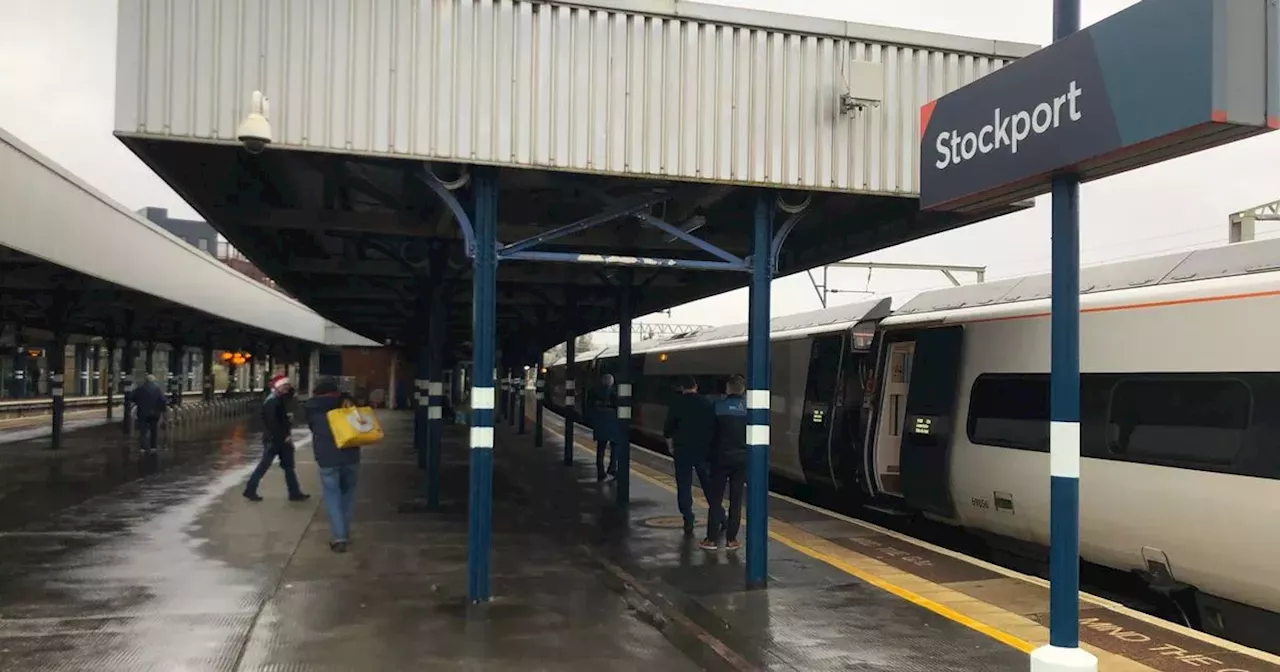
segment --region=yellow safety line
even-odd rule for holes
[[[898,597],[1028,654],[1036,648],[1034,644],[969,617],[955,610],[857,568],[841,559],[818,550],[775,531],[769,531],[771,538],[797,551],[831,566]],[[639,470],[642,465],[632,465],[632,473],[656,486],[673,494],[676,490]],[[578,444],[576,447],[594,454],[596,449]],[[563,440],[563,434],[549,430],[560,435]]]

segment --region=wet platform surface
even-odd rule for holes
[[[259,436],[240,424],[224,429],[221,435],[172,442],[148,469],[124,445],[102,437],[105,454],[63,455],[61,468],[73,483],[112,463],[135,478],[101,478],[115,484],[109,491],[60,508],[52,505],[0,526],[0,670],[411,670],[434,669],[519,670],[694,670],[703,668],[641,616],[591,557],[553,534],[555,525],[517,493],[518,466],[498,470],[494,490],[505,494],[495,502],[493,586],[497,599],[480,607],[466,607],[466,428],[450,428],[443,477],[443,509],[433,513],[399,513],[399,506],[415,494],[420,480],[408,447],[409,414],[384,414],[389,441],[365,454],[350,553],[330,553],[315,466],[309,459],[306,432],[298,432],[300,478],[312,501],[286,502],[279,470],[274,468],[262,484],[263,503],[249,503],[238,494],[258,452]]]
[[[388,441],[365,454],[349,554],[332,554],[305,430],[298,432],[300,478],[312,501],[288,503],[277,468],[263,482],[264,503],[249,503],[238,494],[258,451],[259,436],[241,424],[170,442],[147,467],[121,438],[98,436],[102,449],[72,448],[56,475],[44,474],[47,487],[65,480],[111,483],[109,490],[59,508],[53,503],[0,526],[0,669],[31,670],[664,670],[1009,670],[1026,668],[1023,654],[775,543],[771,548],[771,586],[765,591],[744,591],[742,563],[733,555],[705,553],[681,533],[671,493],[640,478],[633,479],[633,505],[625,512],[614,506],[612,485],[595,483],[593,462],[584,451],[574,468],[563,467],[555,440],[536,450],[530,438],[500,427],[494,483],[493,602],[476,607],[466,605],[467,428],[447,427],[441,510],[401,513],[421,488],[409,444],[410,414],[385,413]],[[94,429],[84,431],[80,443],[89,446]],[[17,479],[27,489],[41,479]]]

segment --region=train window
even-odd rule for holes
[[[1037,451],[1049,451],[1049,424],[1050,396],[1049,377],[1045,374],[987,374],[978,377],[973,384],[970,395],[970,405],[967,422],[967,435],[971,443]]]
[[[1252,404],[1250,388],[1240,380],[1231,378],[1144,377],[1123,379],[1113,388],[1108,425],[1108,444],[1113,452],[1137,458],[1148,458],[1204,464],[1231,464],[1244,444],[1249,426]]]

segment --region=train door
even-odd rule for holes
[[[810,355],[805,383],[805,394],[799,428],[799,454],[806,478],[836,485],[830,457],[830,447],[835,419],[837,386],[841,378],[841,369],[845,362],[843,333],[814,337],[810,345]]]
[[[901,492],[910,508],[949,518],[955,516],[954,503],[950,487],[950,453],[963,341],[963,326],[928,329],[917,333],[915,337],[900,443]]]
[[[907,401],[915,346],[914,340],[887,343],[887,354],[880,397],[881,403],[875,441],[875,481],[879,492],[896,496],[902,496],[900,457],[903,424],[906,416]]]

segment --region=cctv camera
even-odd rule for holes
[[[272,141],[271,127],[268,119],[269,113],[269,100],[259,91],[253,91],[250,112],[239,126],[236,136],[250,154],[261,154]]]

